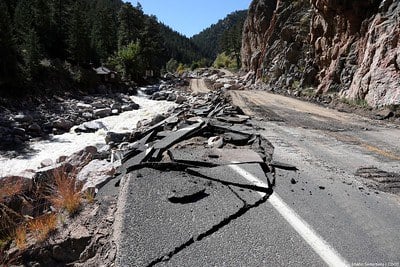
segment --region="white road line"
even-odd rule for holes
[[[314,231],[310,225],[306,222],[292,209],[282,200],[275,191],[269,198],[268,200],[271,204],[281,215],[295,230],[312,248],[325,262],[329,266],[350,266],[350,264],[333,248],[320,236]],[[256,185],[264,187],[268,187],[268,185],[250,173],[236,165],[229,165],[229,167],[250,182]],[[266,193],[259,192],[262,197]]]

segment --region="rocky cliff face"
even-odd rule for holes
[[[247,71],[253,71],[257,79],[265,84],[267,88],[272,88],[299,92],[313,86],[318,94],[335,93],[340,96],[355,99],[364,99],[372,106],[380,106],[400,103],[400,2],[395,0],[288,0],[254,0],[251,5],[245,25],[242,52],[243,69]],[[256,26],[261,24],[268,25],[267,29]],[[265,14],[272,14],[269,19]]]

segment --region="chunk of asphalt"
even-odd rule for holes
[[[146,144],[156,135],[157,131],[151,131],[151,132],[146,135],[146,136],[135,142],[131,148],[128,152],[124,154],[124,158],[122,159],[122,163],[124,163],[130,159],[131,158],[138,155],[138,154],[143,152],[147,150]]]
[[[261,156],[264,161],[264,162],[268,162],[272,161],[272,157],[274,150],[274,146],[264,137],[260,135],[256,135],[256,137],[251,145],[251,148],[255,151]]]
[[[276,161],[272,161],[270,164],[271,166],[276,168],[279,169],[287,170],[292,171],[296,171],[299,169],[296,166],[280,162]]]
[[[233,132],[226,132],[223,134],[223,138],[225,142],[240,146],[243,146],[248,144],[251,138],[251,135],[235,133]]]
[[[251,117],[242,115],[238,115],[236,116],[217,116],[216,118],[220,121],[229,123],[240,124],[244,123],[250,119],[250,118]]]
[[[159,149],[164,151],[171,147],[173,145],[180,142],[186,138],[188,136],[197,131],[203,126],[205,122],[203,121],[202,121],[198,123],[178,130],[174,132],[172,132],[167,136],[156,143],[154,144],[154,148],[155,150]]]
[[[213,117],[214,116],[220,112],[225,107],[220,103],[218,103],[214,108],[207,116],[209,118]]]
[[[172,190],[172,194],[168,197],[168,200],[173,203],[185,204],[192,203],[199,201],[209,195],[206,192],[206,188],[204,184],[199,184],[199,183],[190,186],[186,188],[180,188]]]
[[[130,172],[131,169],[145,161],[149,158],[151,157],[154,152],[154,148],[152,147],[150,147],[150,148],[129,159],[121,165],[121,169],[120,173],[122,174]]]
[[[234,125],[227,123],[222,122],[215,119],[211,119],[209,123],[210,128],[215,130],[216,131],[218,130],[224,132],[232,132],[240,134],[244,134],[251,135],[255,134],[254,128],[242,124],[236,125]]]

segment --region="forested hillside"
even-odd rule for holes
[[[140,80],[146,70],[152,70],[158,73],[172,57],[184,64],[189,64],[204,57],[198,48],[187,38],[177,33],[158,22],[156,17],[145,15],[139,3],[136,7],[128,3],[124,3],[120,0],[83,0],[79,1],[65,0],[0,0],[0,95],[23,94],[35,91],[39,93],[51,90],[72,90],[71,86],[84,89],[93,86],[97,77],[93,77],[92,68],[102,65],[106,65],[118,71],[125,80]]]
[[[198,34],[193,36],[191,39],[202,51],[207,57],[215,59],[219,53],[225,52],[233,52],[239,55],[240,54],[242,34],[243,25],[247,15],[247,10],[240,11],[236,11],[230,14],[225,18],[220,20],[215,24],[212,25]]]

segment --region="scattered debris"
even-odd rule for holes
[[[355,174],[355,175],[360,177],[364,179],[364,180],[368,185],[368,187],[385,192],[391,193],[398,194],[400,193],[400,173],[387,172],[382,170],[375,167],[364,167],[358,169]],[[364,190],[361,187],[360,190]]]

